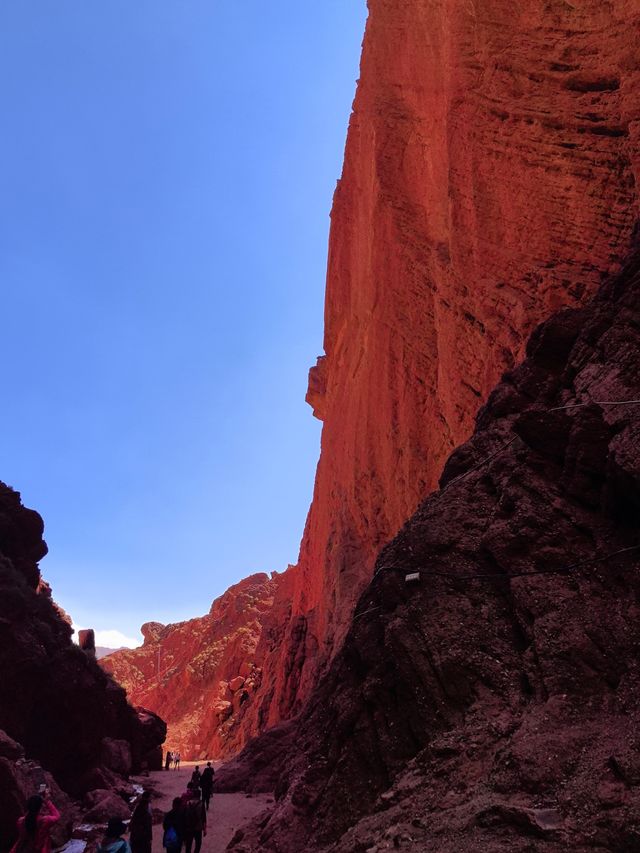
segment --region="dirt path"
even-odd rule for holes
[[[273,802],[273,797],[265,795],[247,797],[244,793],[236,794],[213,794],[208,815],[207,836],[203,839],[202,853],[222,853],[238,828],[266,808],[268,802]],[[148,777],[141,777],[133,780],[144,786],[151,787],[159,797],[154,797],[152,801],[153,809],[166,813],[171,807],[173,798],[183,793],[190,778],[193,768],[187,765],[177,770],[151,772]],[[162,840],[163,834],[161,824],[155,824],[153,831],[153,853],[163,853]]]

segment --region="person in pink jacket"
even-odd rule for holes
[[[50,832],[52,825],[59,821],[60,815],[59,811],[51,800],[47,791],[42,795],[31,796],[27,802],[26,814],[17,821],[18,838],[10,853],[51,853],[51,843]]]

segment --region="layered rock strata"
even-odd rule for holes
[[[70,622],[54,604],[49,587],[41,579],[38,562],[48,551],[42,538],[43,522],[37,513],[22,506],[19,493],[0,483],[0,681],[3,686],[0,707],[0,729],[7,735],[0,735],[0,768],[4,800],[0,815],[0,844],[14,833],[16,810],[23,808],[25,797],[36,792],[36,779],[78,797],[112,779],[112,770],[123,773],[159,762],[166,727],[153,713],[131,707],[126,700],[125,691],[103,672],[94,659],[72,643]]]
[[[343,647],[298,724],[281,729],[276,809],[235,842],[236,851],[351,851],[403,849],[452,853],[465,849],[487,852],[634,850],[640,845],[640,607],[640,261],[586,308],[559,312],[532,335],[524,363],[506,375],[479,414],[474,436],[448,459],[438,492],[428,498],[379,557],[373,581],[363,595]],[[260,740],[218,781],[219,787],[273,785],[273,768],[259,764]]]
[[[348,133],[343,173],[334,197],[327,277],[324,354],[310,373],[308,400],[324,423],[315,488],[297,566],[275,594],[274,607],[285,619],[255,651],[263,669],[259,689],[233,716],[244,735],[297,714],[344,636],[356,599],[370,578],[376,554],[435,485],[447,454],[470,434],[475,413],[503,372],[520,358],[528,335],[538,322],[563,305],[575,306],[585,300],[627,255],[638,218],[640,75],[636,38],[640,17],[640,0],[594,0],[512,4],[506,0],[437,0],[371,0],[362,56],[361,73]],[[185,709],[200,702],[200,691],[184,695]]]

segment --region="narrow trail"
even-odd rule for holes
[[[268,802],[273,802],[273,797],[269,795],[256,795],[248,796],[242,792],[231,794],[213,794],[207,818],[207,835],[203,838],[202,853],[222,853],[237,830],[267,807]],[[187,764],[176,770],[150,772],[148,777],[137,777],[134,781],[155,791],[152,803],[154,812],[158,810],[165,814],[171,807],[173,798],[182,794],[185,790],[193,770],[193,764]],[[153,828],[153,840],[152,853],[163,853],[162,841],[163,835],[161,823],[156,823]],[[204,763],[199,762],[201,769]]]

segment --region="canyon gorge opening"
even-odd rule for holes
[[[194,759],[224,759],[214,791],[270,796],[265,810],[229,840],[236,853],[405,849],[427,851],[637,850],[640,844],[638,706],[638,524],[640,505],[640,280],[637,237],[640,106],[639,0],[530,3],[370,0],[359,78],[331,219],[326,286],[324,351],[310,371],[307,400],[322,423],[321,454],[297,564],[247,576],[214,600],[207,615],[169,624],[145,623],[143,646],[95,660],[70,644],[70,628],[40,576],[38,562],[45,553],[41,520],[8,487],[0,494],[2,576],[0,673],[19,688],[0,703],[0,771],[5,779],[1,844],[8,845],[29,785],[44,772],[71,824],[109,798],[132,794],[119,776],[160,765],[161,744]],[[30,691],[36,682],[45,696],[44,710]]]

